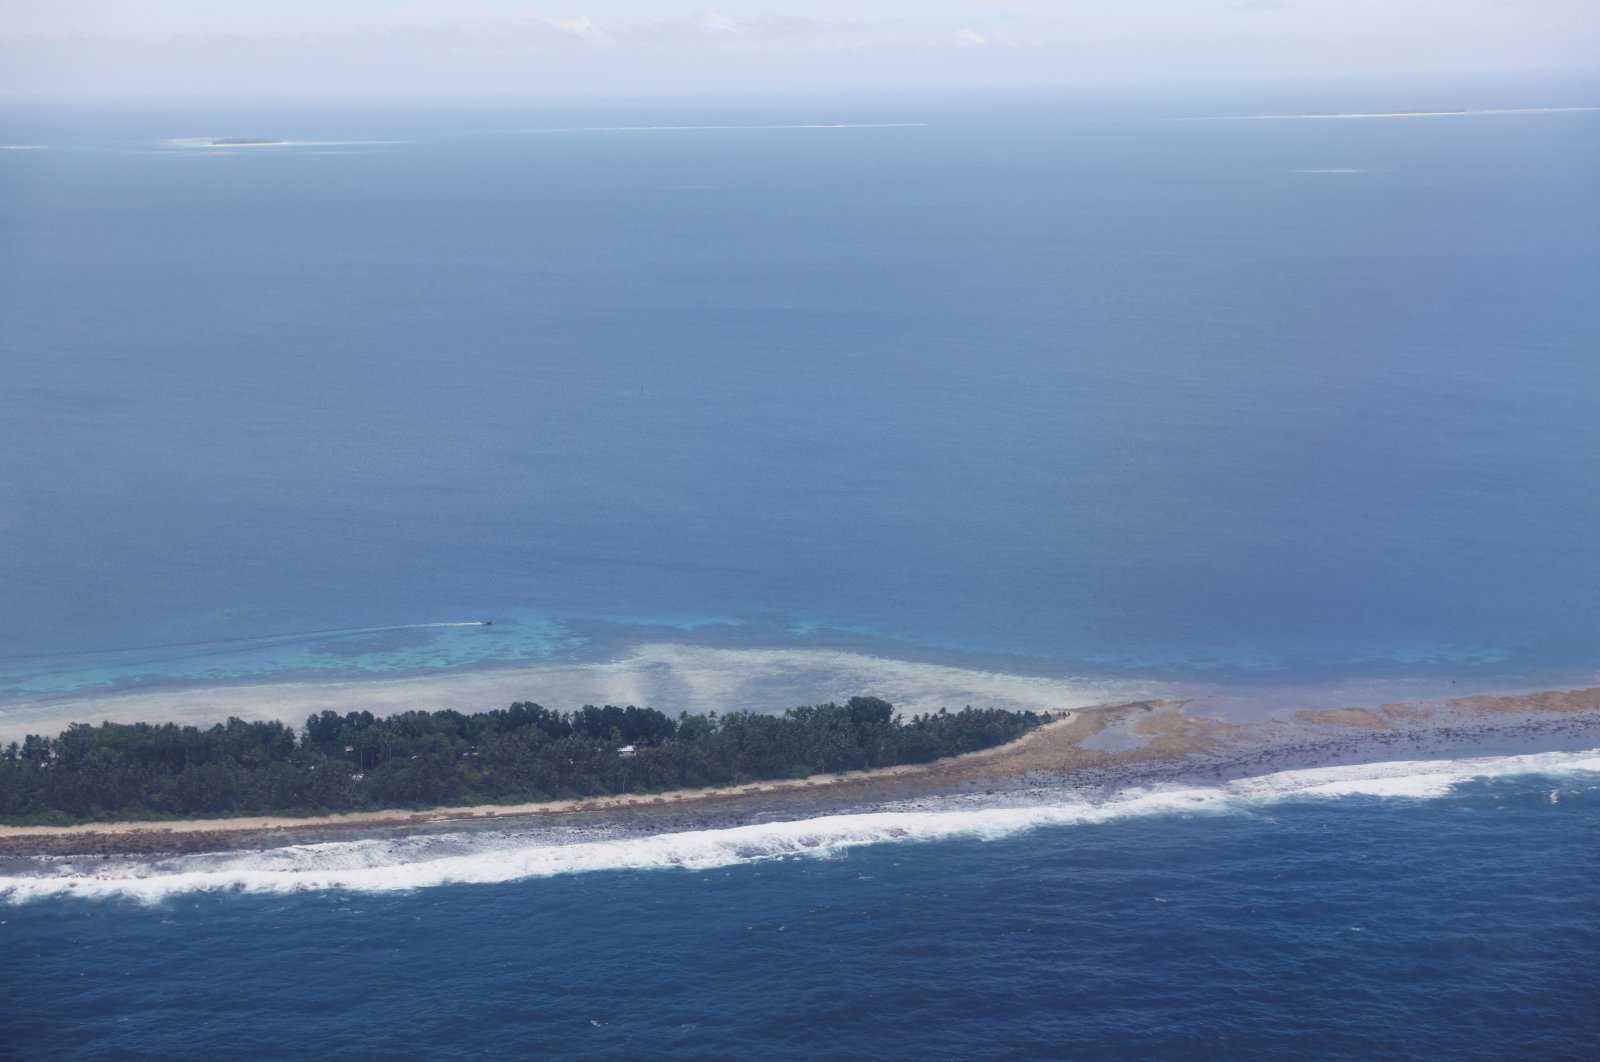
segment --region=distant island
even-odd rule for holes
[[[651,708],[587,706],[568,714],[525,701],[485,713],[413,711],[378,719],[369,712],[312,714],[300,733],[282,722],[248,722],[235,718],[207,729],[171,724],[73,724],[54,739],[33,735],[0,751],[0,823],[60,826],[89,822],[253,815],[308,816],[379,809],[477,805],[648,793],[922,763],[1010,743],[1045,722],[1037,713],[968,708],[900,719],[887,701],[855,696],[845,703],[790,708],[779,716],[740,712],[672,717]]]
[[[210,146],[262,146],[286,144],[288,142],[280,139],[244,137],[227,137],[210,140]]]
[[[1588,106],[1542,107],[1460,109],[1385,110],[1375,111],[1322,111],[1193,117],[1172,119],[1176,121],[1257,121],[1353,119],[1386,119],[1546,114],[1596,111],[1600,108]]]
[[[1414,117],[1475,114],[1467,109],[1428,109],[1426,110],[1400,110],[1361,112],[1345,112],[1325,111],[1305,112],[1301,117],[1324,118],[1361,117]]]

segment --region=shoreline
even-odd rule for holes
[[[1022,790],[1043,786],[1111,787],[1190,780],[1215,781],[1299,768],[1402,758],[1430,759],[1511,748],[1519,752],[1549,751],[1553,744],[1600,748],[1600,687],[1510,694],[1478,694],[1444,700],[1301,710],[1282,718],[1240,724],[1203,714],[1196,699],[1135,701],[1058,710],[1057,718],[1005,745],[922,764],[649,794],[635,793],[524,804],[395,809],[306,817],[261,815],[211,819],[99,822],[65,826],[0,826],[0,856],[166,854],[274,846],[433,827],[547,821],[598,823],[638,821],[647,828],[667,817],[715,815],[730,821],[752,814],[791,814],[825,805],[842,808],[891,801]]]
[[[236,717],[249,722],[278,721],[298,729],[308,716],[329,709],[389,715],[410,710],[483,711],[530,699],[551,707],[609,704],[657,707],[670,713],[748,709],[761,713],[868,693],[883,698],[907,715],[970,704],[1016,711],[1074,709],[1138,700],[1192,698],[1212,714],[1234,721],[1273,719],[1289,709],[1448,699],[1468,689],[1485,694],[1508,694],[1600,684],[1600,669],[1574,666],[1490,675],[1373,672],[1341,676],[1311,675],[1274,681],[1110,670],[1086,666],[1067,672],[1041,668],[1039,661],[984,654],[922,650],[902,645],[715,645],[688,639],[627,637],[606,646],[599,655],[538,661],[483,660],[471,665],[380,673],[356,671],[334,675],[297,673],[142,682],[20,693],[16,688],[0,691],[0,746],[33,734],[53,736],[72,724],[156,722],[208,727]]]
[[[671,641],[632,642],[601,658],[533,663],[495,663],[444,671],[331,678],[301,677],[71,691],[0,701],[0,745],[30,734],[55,734],[71,723],[152,722],[210,726],[233,716],[249,721],[280,721],[298,729],[308,716],[328,708],[388,715],[410,710],[489,710],[528,700],[569,709],[585,704],[654,706],[671,711],[705,712],[747,707],[772,709],[846,699],[867,690],[910,715],[968,703],[1017,710],[1069,708],[1172,695],[1178,686],[1169,680],[1087,675],[1044,675],[998,669],[999,661],[956,660],[946,663],[837,647],[730,648]]]
[[[756,795],[814,792],[838,792],[849,787],[970,769],[986,760],[1015,756],[1049,732],[1085,726],[1082,710],[1073,710],[1006,744],[921,764],[910,764],[859,771],[817,774],[801,779],[772,779],[724,787],[704,787],[652,793],[630,793],[508,805],[492,804],[338,813],[320,816],[245,816],[229,818],[172,820],[130,820],[82,823],[69,826],[20,826],[0,824],[0,854],[15,854],[34,845],[56,852],[93,842],[92,851],[149,850],[142,845],[163,836],[179,848],[192,851],[182,838],[256,837],[306,831],[340,831],[531,818],[677,807],[708,806]],[[1128,706],[1107,706],[1110,711]]]

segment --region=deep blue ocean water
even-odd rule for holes
[[[1595,102],[1581,86],[1398,86],[1350,92],[950,101],[920,98],[428,111],[14,111],[0,139],[35,149],[0,151],[0,484],[0,670],[25,692],[125,678],[392,670],[577,653],[649,626],[725,644],[877,641],[1016,657],[1030,666],[1301,677],[1419,671],[1534,672],[1592,665],[1599,628],[1600,301],[1600,115],[1590,111],[1354,120],[1171,121],[1167,118],[1446,106],[1557,106]],[[207,150],[193,137],[278,136],[285,146]],[[640,128],[903,122],[894,128]],[[498,626],[324,633],[482,618]]]
[[[1499,769],[1418,795],[1404,783],[1333,796],[1325,790],[1200,802],[1190,793],[1153,808],[1022,830],[970,828],[939,840],[917,840],[937,814],[913,820],[909,836],[846,844],[840,827],[811,852],[753,838],[710,855],[706,833],[677,836],[680,852],[700,851],[710,866],[615,869],[399,891],[189,892],[169,878],[154,900],[57,898],[0,908],[1,1018],[9,1048],[24,1057],[669,1057],[1590,1059],[1600,1047],[1600,766],[1591,753],[1584,771]],[[237,856],[229,887],[276,887],[257,874],[267,857]],[[638,840],[618,844],[611,861],[648,858]],[[332,868],[349,858],[304,850],[294,858]]]

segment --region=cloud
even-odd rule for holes
[[[592,38],[602,33],[592,20],[585,16],[568,18],[562,17],[546,17],[540,20],[552,28],[556,29],[580,38]]]
[[[1242,0],[1232,6],[1237,10],[1250,11],[1284,11],[1289,9],[1289,5],[1281,0]]]
[[[963,27],[954,34],[954,38],[959,45],[966,46],[992,46],[1017,47],[1017,41],[1005,32],[992,30],[982,31],[969,27]]]
[[[740,20],[715,12],[708,12],[699,19],[700,24],[705,28],[714,32],[738,32],[742,26]]]
[[[1048,5],[1042,0],[967,0],[960,6],[963,10],[989,13],[998,12],[1025,15],[1035,14],[1047,9]]]

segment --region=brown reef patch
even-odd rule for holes
[[[1382,715],[1367,708],[1354,707],[1302,710],[1296,713],[1296,718],[1307,723],[1329,726],[1352,727],[1373,730],[1388,730],[1394,728],[1394,720],[1405,707],[1400,705],[1385,705]]]
[[[1486,712],[1544,711],[1565,712],[1576,712],[1600,708],[1600,686],[1572,690],[1547,690],[1524,694],[1502,695],[1475,695],[1453,699],[1448,703],[1453,707]]]

